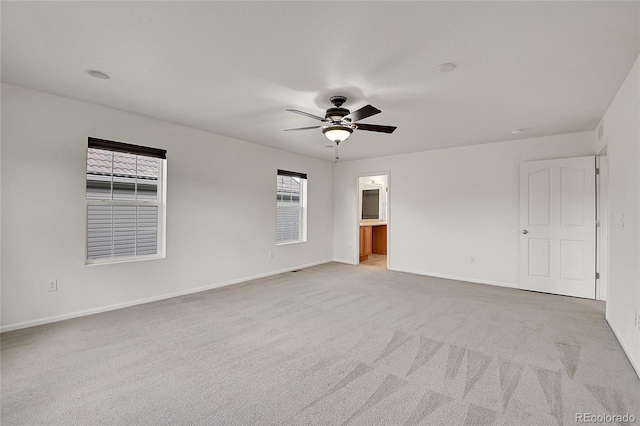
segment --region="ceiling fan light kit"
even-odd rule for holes
[[[338,144],[343,141],[349,138],[353,130],[352,128],[339,125],[334,125],[336,126],[331,126],[327,127],[322,130],[324,134],[329,140]]]

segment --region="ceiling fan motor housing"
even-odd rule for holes
[[[335,108],[330,108],[326,110],[326,113],[325,117],[326,119],[331,121],[332,122],[339,122],[343,119],[342,118],[350,114],[350,112],[347,108],[333,107]]]

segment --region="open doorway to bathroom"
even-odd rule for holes
[[[389,209],[388,205],[389,195],[388,174],[377,174],[368,176],[362,176],[358,178],[358,195],[359,199],[358,206],[359,242],[359,264],[365,266],[387,268],[388,262]]]

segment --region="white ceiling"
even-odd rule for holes
[[[309,118],[284,111],[291,107],[323,116],[331,95],[347,95],[346,107],[353,111],[369,103],[383,112],[362,122],[399,126],[393,135],[358,131],[339,147],[341,160],[362,158],[594,129],[638,56],[640,43],[640,2],[159,2],[1,2],[2,81],[67,96],[331,161],[334,153],[320,131],[282,132],[285,128],[311,126],[319,123]],[[101,69],[113,75],[110,81],[88,77],[86,69]],[[458,64],[452,73],[439,73],[435,68],[446,61]],[[512,127],[529,129],[515,137],[510,133]]]

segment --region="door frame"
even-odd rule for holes
[[[606,301],[608,292],[609,264],[609,247],[610,225],[609,192],[609,167],[607,151],[606,144],[596,155],[596,166],[598,171],[596,175],[596,212],[598,224],[596,231],[596,270],[599,274],[599,279],[596,280],[596,299]]]
[[[355,241],[353,247],[359,247],[359,241],[360,215],[361,215],[359,199],[360,195],[359,180],[361,177],[376,176],[386,176],[387,180],[387,202],[386,211],[387,233],[387,261],[386,270],[390,269],[391,250],[390,252],[391,230],[391,174],[390,170],[385,170],[383,171],[365,172],[357,173],[354,178],[356,203],[355,204],[355,215],[354,228]],[[359,265],[359,251],[354,249],[354,264]]]

